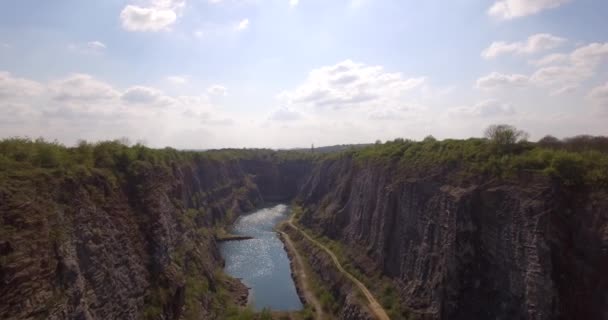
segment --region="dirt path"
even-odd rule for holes
[[[307,278],[306,270],[304,268],[304,263],[302,258],[292,241],[288,234],[280,231],[286,245],[287,245],[288,249],[295,259],[294,264],[293,271],[298,279],[298,283],[300,284],[302,292],[308,304],[312,305],[315,310],[315,316],[317,320],[324,320],[324,315],[322,306],[313,292],[309,285]]]
[[[299,232],[304,236],[310,241],[322,249],[329,254],[337,268],[341,272],[349,278],[361,291],[365,296],[369,302],[369,306],[374,315],[380,320],[390,320],[385,310],[363,283],[362,283],[351,274],[343,268],[339,261],[335,255],[331,250],[308,235],[305,231],[301,229],[293,223],[294,216],[292,216],[288,222],[289,225]]]

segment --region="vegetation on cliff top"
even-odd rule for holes
[[[26,138],[9,138],[0,140],[0,175],[4,172],[24,172],[42,170],[56,170],[67,173],[86,171],[93,169],[103,169],[119,175],[142,166],[170,167],[172,163],[179,163],[205,161],[227,161],[247,159],[252,160],[266,160],[278,162],[300,159],[311,159],[316,156],[308,152],[292,151],[275,151],[268,149],[229,149],[205,151],[182,151],[171,148],[157,149],[150,148],[140,144],[130,146],[128,140],[124,139],[94,143],[80,142],[74,147],[67,147],[57,142],[48,142],[41,138],[34,140]]]
[[[604,187],[608,186],[608,138],[602,137],[580,136],[561,140],[548,136],[535,143],[526,141],[526,135],[514,128],[508,126],[501,128],[489,128],[486,138],[472,138],[465,140],[448,139],[439,141],[430,136],[419,142],[401,139],[379,143],[364,149],[346,151],[336,157],[344,156],[351,157],[360,162],[367,161],[384,164],[394,164],[403,169],[414,169],[418,172],[434,172],[430,169],[440,167],[461,168],[467,173],[474,176],[508,178],[523,174],[538,173],[552,177],[568,186],[579,186]]]
[[[154,149],[138,144],[132,146],[124,139],[91,144],[83,141],[74,147],[66,147],[56,142],[48,142],[41,139],[12,138],[0,140],[0,178],[8,172],[24,172],[49,169],[67,173],[84,172],[94,169],[109,170],[118,176],[144,167],[155,166],[169,168],[172,163],[205,161],[264,160],[279,162],[290,160],[314,160],[328,158],[351,157],[358,161],[398,164],[402,168],[424,172],[435,167],[462,168],[471,175],[506,178],[533,172],[540,173],[554,178],[569,186],[608,186],[608,137],[579,136],[560,140],[549,135],[535,143],[527,141],[527,133],[507,125],[494,125],[485,130],[486,138],[472,138],[464,140],[447,139],[440,141],[430,136],[419,142],[401,138],[364,147],[354,147],[344,151],[326,154],[314,153],[305,150],[277,151],[266,149],[229,149],[205,151],[180,151],[172,148]]]

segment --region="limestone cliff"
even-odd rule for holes
[[[390,277],[397,284],[401,303],[422,317],[433,319],[608,319],[608,193],[604,190],[567,189],[545,177],[530,175],[501,181],[478,177],[462,178],[457,168],[443,168],[422,172],[410,172],[386,162],[357,162],[348,157],[332,160],[327,160],[318,165],[304,186],[299,199],[305,209],[302,223],[319,233],[341,242],[359,269],[370,276],[380,274]]]
[[[268,201],[289,201],[296,198],[304,210],[301,222],[307,227],[343,244],[348,259],[363,275],[388,277],[397,288],[399,303],[425,319],[608,319],[608,193],[606,189],[571,188],[539,174],[524,174],[506,179],[465,175],[457,165],[444,165],[421,171],[386,160],[376,161],[355,160],[348,153],[318,161],[260,156],[225,159],[197,155],[162,166],[140,161],[129,162],[128,170],[85,167],[81,170],[39,169],[17,172],[3,171],[0,182],[0,319],[220,319],[229,302],[240,303],[247,295],[243,285],[220,272],[223,263],[215,239],[215,229],[229,225],[238,215]],[[367,317],[351,303],[349,283],[341,281],[321,254],[310,253],[318,273],[345,306],[339,313],[344,317]]]
[[[244,286],[218,273],[223,263],[214,238],[214,228],[228,225],[238,214],[252,209],[266,200],[264,195],[272,195],[269,200],[280,200],[293,194],[295,180],[275,181],[278,177],[290,176],[281,173],[282,167],[291,168],[287,162],[279,165],[271,160],[258,164],[259,174],[253,175],[247,171],[251,166],[245,161],[201,159],[197,161],[175,162],[170,167],[154,166],[145,162],[135,162],[127,172],[115,174],[99,169],[87,170],[71,175],[44,172],[25,176],[14,175],[0,183],[0,319],[139,319],[144,317],[154,319],[218,319],[230,301],[242,299]],[[276,189],[292,193],[277,194]]]

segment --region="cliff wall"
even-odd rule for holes
[[[219,271],[223,264],[214,236],[214,228],[226,226],[241,213],[251,210],[265,201],[279,200],[294,194],[299,176],[281,174],[283,166],[292,172],[289,162],[279,165],[271,161],[257,164],[258,175],[253,176],[248,161],[203,159],[196,161],[175,162],[169,167],[152,165],[147,162],[134,162],[126,172],[113,173],[102,169],[83,170],[69,175],[62,172],[43,172],[12,176],[0,183],[0,318],[5,319],[181,319],[219,319],[231,300],[239,304],[246,296],[246,289],[237,281],[222,275]],[[286,181],[275,181],[281,176]]]
[[[303,209],[301,224],[342,244],[348,261],[369,279],[388,278],[397,288],[398,303],[417,315],[430,319],[608,319],[608,192],[604,189],[573,188],[533,173],[505,179],[466,176],[457,166],[439,166],[422,171],[386,160],[374,161],[353,160],[348,154],[319,161],[255,157],[226,160],[196,157],[162,166],[140,161],[131,162],[128,169],[116,170],[93,168],[79,170],[45,169],[2,173],[0,186],[0,319],[221,319],[228,305],[242,303],[247,290],[237,281],[221,274],[222,261],[214,236],[216,229],[229,225],[238,215],[266,202],[298,200]],[[327,260],[310,248],[307,252],[322,279],[335,284],[332,293],[347,300],[349,289],[325,264]],[[341,313],[347,317],[361,314],[353,303]]]
[[[608,227],[608,193],[604,190],[567,189],[545,177],[531,175],[505,180],[484,180],[476,177],[463,179],[457,168],[442,168],[421,172],[412,172],[386,162],[357,162],[348,157],[327,160],[318,165],[303,187],[299,200],[305,210],[301,222],[318,233],[341,242],[358,269],[370,276],[384,275],[397,284],[401,303],[425,319],[608,319]]]

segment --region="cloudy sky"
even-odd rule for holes
[[[561,137],[584,133],[608,136],[608,2],[603,0],[160,0],[115,0],[93,1],[71,0],[21,0],[0,2],[0,137],[21,136],[53,138],[69,145],[80,139],[93,141],[126,137],[155,147],[200,148],[235,147],[288,147],[367,142],[401,137],[419,139],[431,134],[438,138],[479,136],[489,123],[510,123],[530,132],[533,140],[549,133]]]

